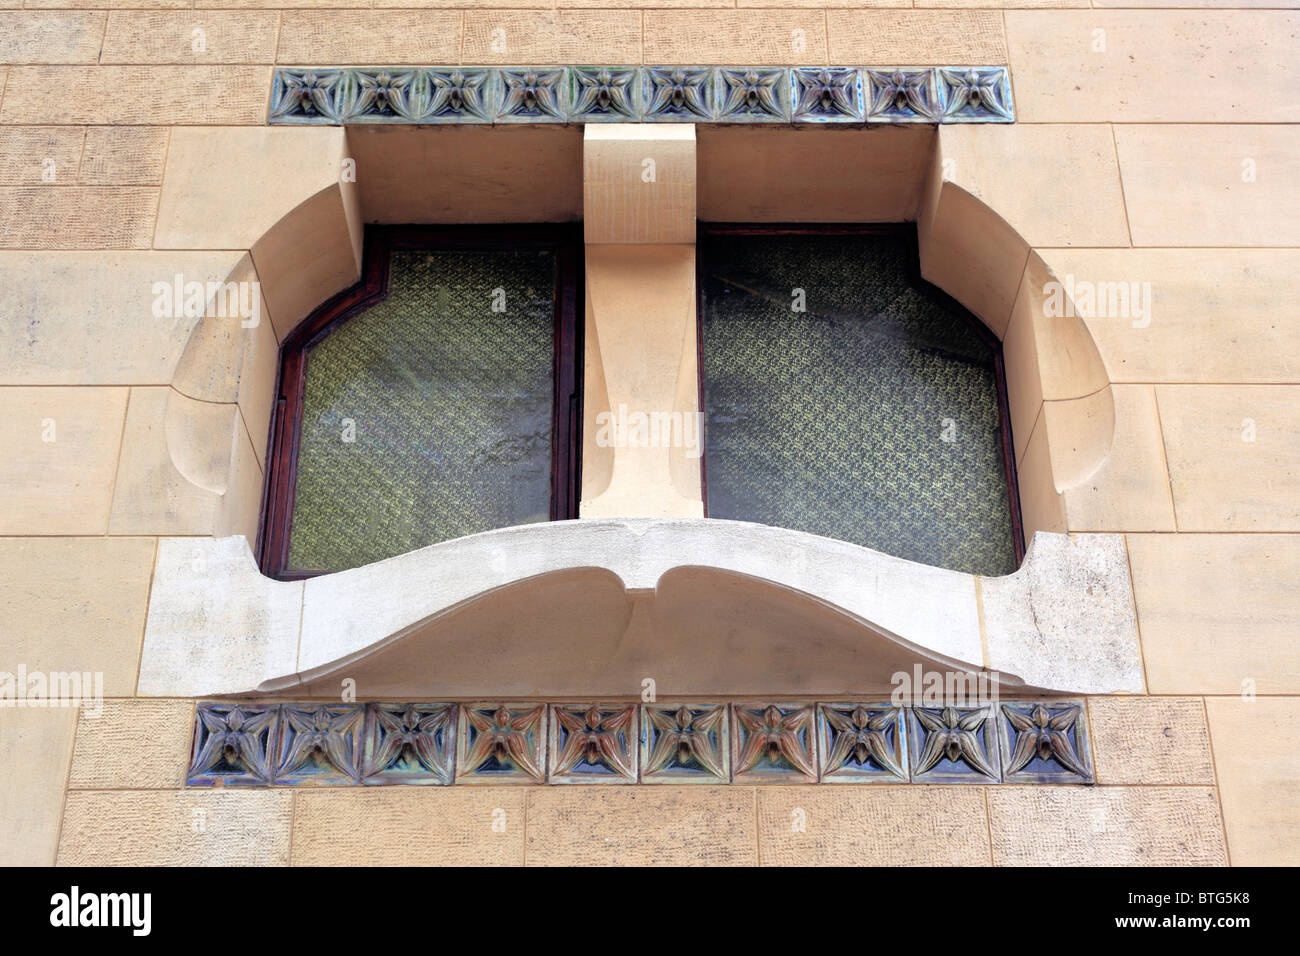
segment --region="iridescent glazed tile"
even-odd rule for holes
[[[1093,778],[1084,704],[1081,700],[1046,700],[1036,701],[1005,702],[999,706],[998,727],[1002,757],[1003,777],[1006,782],[1071,783],[1093,783]]]
[[[810,703],[774,703],[768,704],[738,703],[733,705],[732,744],[734,779],[736,783],[815,783],[817,779],[815,752],[815,718],[814,705]]]
[[[912,783],[1000,783],[998,743],[992,704],[972,707],[908,707],[909,729],[908,745]]]
[[[790,73],[789,69],[763,68],[719,68],[717,72],[716,88],[719,99],[716,118],[721,122],[766,123],[790,122]]]
[[[277,123],[313,123],[340,124],[351,104],[350,95],[354,87],[349,71],[338,69],[308,69],[280,68],[274,71],[268,120]]]
[[[614,121],[635,122],[639,121],[638,90],[640,77],[637,69],[630,67],[575,67],[570,72],[570,119],[574,122],[609,122]]]
[[[244,785],[263,786],[269,784],[274,776],[270,755],[274,754],[280,706],[236,703],[201,703],[197,705],[190,764],[186,783],[191,786]]]
[[[822,782],[862,783],[867,782],[905,783],[908,779],[906,752],[906,730],[902,709],[887,703],[820,703],[818,707],[818,750]]]
[[[704,122],[714,118],[714,69],[707,67],[647,67],[642,70],[642,120],[649,122]]]
[[[453,780],[456,705],[429,703],[372,703],[367,706],[365,735],[362,759],[362,782],[366,784],[420,784],[447,785]]]
[[[1009,76],[1005,67],[952,67],[937,69],[937,93],[940,103],[943,122],[977,122],[1010,123],[1015,121]]]
[[[729,722],[726,703],[663,704],[644,704],[641,709],[641,779],[643,783],[728,783],[730,779]]]
[[[932,69],[895,69],[891,70],[865,70],[864,83],[868,121],[907,122],[933,123],[938,121],[938,110]]]
[[[864,115],[861,73],[857,68],[796,68],[791,71],[793,118],[794,123],[845,123],[862,122]]]
[[[425,71],[420,103],[415,121],[423,123],[471,124],[491,123],[499,104],[501,92],[491,69],[435,69]]]
[[[458,718],[456,777],[457,783],[541,783],[545,781],[546,705],[527,703],[475,703],[461,706]]]
[[[633,705],[605,705],[590,704],[552,704],[550,710],[549,783],[633,783],[637,782],[637,707]]]
[[[277,767],[275,781],[277,785],[297,785],[307,783],[322,785],[345,785],[359,782],[359,759],[364,717],[363,705],[356,704],[308,704],[284,704],[281,711]]]
[[[567,103],[566,87],[567,71],[562,68],[503,68],[496,71],[501,90],[500,103],[494,120],[499,123],[562,123],[566,121]]]

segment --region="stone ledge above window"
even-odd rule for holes
[[[1078,693],[1142,692],[1144,686],[1126,551],[1122,536],[1037,534],[1021,569],[1006,577],[986,578],[929,567],[810,534],[717,519],[605,519],[554,522],[503,529],[445,542],[360,568],[298,582],[277,582],[259,574],[244,538],[169,538],[160,541],[138,689],[145,696],[198,696],[290,691],[336,697],[342,679],[355,680],[359,694],[407,699],[526,697],[602,697],[638,694],[648,678],[662,695],[856,695],[890,693],[894,675],[915,670],[992,675],[1006,698],[1027,690]]]

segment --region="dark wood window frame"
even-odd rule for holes
[[[991,349],[994,357],[1002,452],[1002,461],[1008,487],[1013,546],[1017,566],[1023,562],[1026,550],[1011,426],[1002,342],[982,321],[954,298],[923,278],[920,273],[919,248],[915,223],[826,224],[699,222],[697,233],[697,356],[699,409],[705,411],[703,331],[706,300],[704,252],[707,238],[725,236],[846,236],[887,235],[902,239],[909,246],[908,266],[911,285],[920,293],[962,318]],[[708,512],[707,455],[706,451],[700,455],[701,489],[706,517]],[[707,448],[707,443],[702,436],[702,448]]]
[[[295,491],[308,350],[337,327],[387,297],[391,252],[402,249],[471,251],[549,249],[555,252],[557,267],[554,337],[554,384],[550,519],[577,518],[581,460],[582,332],[583,249],[581,223],[551,224],[444,226],[368,226],[365,231],[361,281],[322,304],[287,336],[282,344],[272,419],[257,552],[262,573],[281,580],[303,579],[322,572],[289,570],[288,555]]]

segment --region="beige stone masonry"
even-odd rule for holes
[[[105,64],[268,64],[276,62],[276,36],[279,25],[279,14],[272,12],[222,12],[209,10],[178,12],[161,12],[138,10],[122,10],[109,13],[99,62]]]
[[[40,185],[48,182],[51,176],[55,177],[54,182],[76,182],[85,133],[82,129],[60,127],[13,127],[0,129],[0,185]]]
[[[170,131],[161,127],[95,127],[87,129],[80,171],[81,181],[90,184],[161,185],[166,152],[170,137]]]
[[[0,249],[147,249],[158,202],[158,190],[150,187],[124,187],[44,186],[0,187]]]
[[[583,223],[586,244],[671,244],[694,245],[696,234],[696,137],[693,125],[652,124],[590,124],[585,127],[583,149]]]
[[[76,707],[29,709],[2,707],[0,711],[0,765],[8,771],[0,774],[0,839],[0,863],[6,866],[48,866],[53,864],[63,817],[63,796],[77,719]]]
[[[1227,864],[1221,819],[1213,787],[1100,787],[1086,788],[1005,786],[986,788],[995,865],[1207,866]]]
[[[96,62],[105,26],[106,13],[100,12],[72,12],[0,11],[0,64],[72,64]]]
[[[1124,184],[1124,195],[1134,246],[1244,246],[1300,246],[1300,191],[1293,187],[1300,175],[1300,125],[1170,125],[1116,125],[1114,133]]]
[[[829,60],[832,64],[855,63],[874,65],[999,65],[1007,62],[1007,49],[1001,12],[994,11],[955,11],[829,10],[826,15],[829,38]]]
[[[280,29],[278,49],[275,61],[282,64],[329,65],[361,64],[365,65],[438,64],[459,62],[462,41],[460,12],[385,11],[378,15],[367,9],[339,11],[285,11]]]
[[[92,535],[106,532],[128,393],[126,388],[0,388],[0,445],[6,452],[0,459],[0,535],[41,534]]]
[[[1300,531],[1300,386],[1188,386],[1160,385],[1156,389],[1179,531]]]
[[[102,714],[92,715],[89,708],[83,708],[79,719],[68,784],[69,790],[124,789],[178,789],[185,781],[185,768],[189,765],[195,715],[193,702],[182,700],[129,700],[111,699],[103,701]]]
[[[240,129],[178,129],[173,131],[154,242],[156,249],[249,249],[278,338],[282,338],[328,296],[354,283],[360,274],[361,222],[354,181],[345,178],[346,138],[342,128],[278,128]]]
[[[563,787],[532,788],[527,791],[527,862],[536,865],[598,866],[605,865],[751,865],[757,861],[755,794],[751,788],[687,787],[588,787],[578,807]]]
[[[984,866],[990,862],[987,819],[983,787],[898,786],[842,787],[825,786],[814,788],[757,788],[760,862],[765,865],[794,866],[872,866],[895,865],[932,866]]]
[[[295,793],[292,863],[297,866],[457,866],[522,865],[525,858],[525,791],[519,788],[405,787],[303,791]]]
[[[1070,123],[1110,122],[1139,123],[1197,122],[1204,123],[1297,122],[1300,118],[1300,105],[1290,96],[1260,95],[1263,90],[1292,88],[1300,78],[1300,62],[1295,55],[1300,26],[1300,13],[1279,11],[1129,11],[1079,12],[1007,10],[1005,17],[1019,123],[1065,122]],[[1141,6],[1140,2],[1112,2],[1097,6]],[[1177,194],[1176,180],[1165,180],[1164,187]],[[1159,6],[1198,5],[1161,2]],[[1250,5],[1232,1],[1233,8]],[[1270,1],[1269,6],[1289,5]]]
[[[293,794],[284,790],[234,791],[170,790],[70,791],[59,844],[58,864],[62,866],[209,866],[288,865]]]
[[[1088,703],[1091,740],[1098,782],[1104,785],[1180,784],[1214,786],[1215,775],[1204,703],[1201,698],[1141,697],[1092,697]]]
[[[1213,743],[1229,851],[1233,865],[1297,866],[1300,862],[1300,759],[1292,742],[1292,731],[1300,717],[1300,697],[1250,699],[1209,697],[1205,701]]]
[[[1137,534],[1127,535],[1147,677],[1152,694],[1240,694],[1249,690],[1262,694],[1300,694],[1300,661],[1295,648],[1296,622],[1300,620],[1300,590],[1294,585],[1300,574],[1300,536],[1275,534]]]
[[[102,693],[113,698],[134,695],[156,546],[152,538],[5,538],[0,538],[0,670],[15,675],[21,665],[29,671],[102,674]]]
[[[265,122],[267,97],[272,75],[271,66],[13,66],[9,71],[0,110],[0,124],[189,125],[259,125]]]
[[[194,400],[169,387],[132,388],[116,479],[109,531],[113,534],[142,534],[155,533],[216,535],[241,534],[254,539],[259,520],[262,471],[238,406]]]
[[[649,10],[644,13],[642,49],[643,61],[648,65],[686,65],[707,64],[742,65],[815,65],[827,63],[827,25],[822,11],[759,11],[753,10],[711,11],[677,11]],[[858,62],[850,55],[844,62]]]
[[[1269,249],[1137,250],[1040,249],[1036,251],[1057,278],[1087,283],[1102,293],[1096,309],[1082,317],[1102,357],[1110,382],[1216,383],[1261,383],[1300,382],[1300,314],[1290,304],[1300,299],[1300,250]],[[1137,314],[1132,300],[1143,301],[1143,284],[1149,284],[1149,314]],[[1206,348],[1206,341],[1231,343],[1228,348]]]

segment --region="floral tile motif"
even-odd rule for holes
[[[790,118],[790,72],[785,69],[739,68],[723,68],[718,70],[717,88],[720,96],[720,104],[715,118],[722,122],[787,122]]]
[[[957,67],[936,69],[937,89],[944,122],[1014,122],[1009,77],[1005,68]]]
[[[452,704],[377,703],[368,705],[361,768],[362,784],[423,784],[446,785],[452,782],[456,708]]]
[[[732,745],[735,782],[815,783],[817,779],[815,752],[814,705],[798,703],[765,704],[733,704]]]
[[[991,706],[975,707],[914,707],[909,709],[909,743],[912,781],[916,783],[1000,783],[997,734]]]
[[[902,709],[887,703],[875,704],[851,703],[818,703],[818,746],[822,782],[907,782],[906,733]]]
[[[998,724],[1002,755],[1004,780],[1008,782],[1075,783],[1093,783],[1083,701],[1043,701],[1001,703]]]
[[[214,784],[265,786],[271,782],[273,773],[268,756],[274,751],[279,712],[279,705],[251,705],[224,703],[200,703],[197,707],[190,767],[187,774],[187,784],[191,786],[210,786]]]
[[[585,782],[592,783],[635,783],[637,779],[637,709],[635,705],[602,706],[593,704],[551,705],[550,742],[550,782],[561,783]]]
[[[359,782],[360,737],[364,721],[363,706],[355,704],[307,704],[301,705],[287,704],[282,707],[275,783],[281,785],[295,785],[309,782],[324,785],[339,785]]]
[[[350,105],[351,71],[338,69],[302,70],[278,69],[274,75],[269,118],[271,122],[305,122],[320,121],[336,124],[342,122]]]
[[[456,782],[471,783],[541,783],[545,781],[546,704],[495,704],[477,703],[462,706],[460,710],[456,774]]]
[[[729,724],[726,704],[691,703],[674,705],[655,704],[643,706],[641,710],[641,778],[643,783],[729,783],[730,777]]]
[[[808,67],[739,66],[735,67],[677,66],[649,67],[540,66],[463,68],[452,66],[413,67],[279,67],[274,70],[268,118],[271,124],[419,123],[426,124],[616,122],[823,123],[954,123],[1014,122],[1009,76],[1005,67],[864,68],[856,66]]]
[[[528,123],[565,121],[565,83],[566,71],[559,68],[522,68],[518,69],[501,69],[499,73],[502,90],[502,101],[496,115],[496,122],[523,122]]]
[[[864,117],[861,78],[856,68],[797,68],[792,71],[793,121],[799,123],[862,122]]]
[[[418,121],[428,123],[490,123],[495,112],[499,93],[493,81],[492,72],[486,69],[446,70],[432,70],[425,73],[421,91],[424,95],[419,104]]]
[[[712,69],[702,67],[661,67],[645,69],[643,83],[643,120],[650,121],[700,122],[710,120],[713,115]]]
[[[897,69],[893,70],[867,70],[865,76],[868,120],[886,120],[892,122],[934,122],[937,117],[936,99],[932,71],[927,69]]]
[[[572,105],[570,119],[575,122],[637,121],[640,115],[637,103],[637,70],[633,68],[575,68],[571,70],[572,80],[570,101]]]

